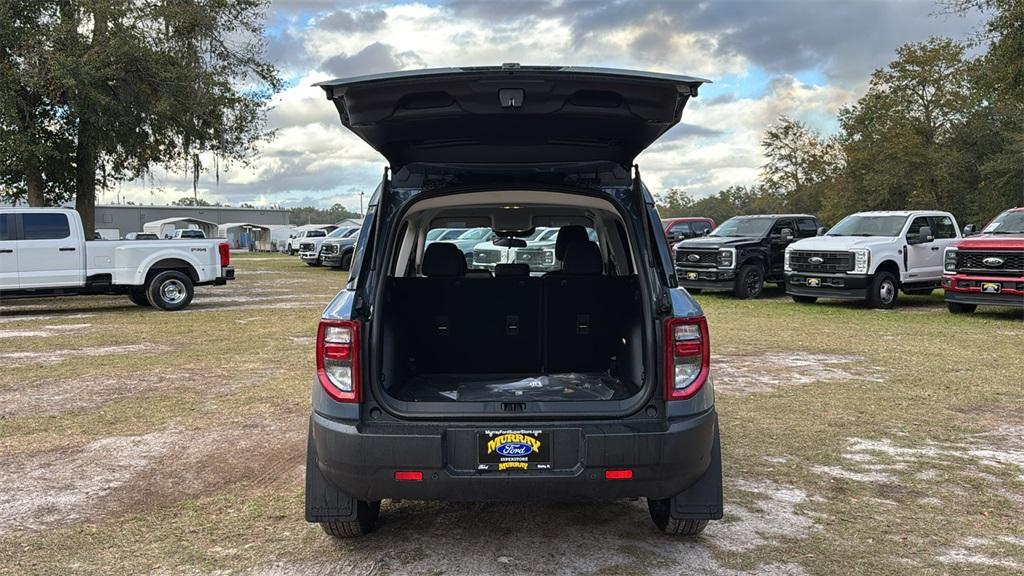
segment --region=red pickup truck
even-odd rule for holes
[[[716,225],[714,220],[710,218],[700,217],[677,217],[673,218],[662,219],[661,223],[669,243],[670,247],[676,242],[685,239],[699,237],[714,229]]]
[[[980,235],[965,238],[953,246],[946,248],[944,255],[944,276],[942,282],[948,309],[953,313],[971,313],[980,305],[1007,306],[1024,308],[1024,208],[1013,208],[1002,213],[986,226]]]

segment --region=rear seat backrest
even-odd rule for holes
[[[618,302],[619,284],[616,279],[602,275],[603,262],[598,245],[589,241],[571,243],[566,249],[561,274],[546,276],[543,280],[543,295],[546,314],[546,340],[544,364],[546,370],[551,373],[604,371],[609,367],[621,329],[622,302]]]

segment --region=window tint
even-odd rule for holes
[[[23,232],[24,240],[61,239],[66,238],[70,236],[70,230],[68,220],[66,214],[54,213],[24,213],[22,216]]]
[[[12,220],[12,215],[0,214],[0,241],[13,239],[13,227],[9,221]]]
[[[933,217],[932,222],[933,234],[936,239],[941,239],[956,238],[956,230],[951,218],[947,216],[943,216],[939,217]]]
[[[695,234],[700,235],[706,231],[711,229],[710,223],[705,222],[691,222],[691,227]]]
[[[690,223],[686,222],[680,222],[675,224],[670,228],[669,233],[672,235],[681,235],[688,236],[692,234],[691,227]]]
[[[929,219],[926,217],[916,217],[912,222],[907,232],[907,237],[918,236],[921,228],[926,226],[930,226]]]
[[[793,221],[788,219],[786,220],[780,220],[774,224],[771,231],[771,235],[776,236],[780,235],[783,229],[789,229],[795,235],[796,232],[794,228],[795,228]]]
[[[312,230],[307,232],[306,237],[325,237],[327,233],[323,230]]]
[[[817,235],[817,224],[813,219],[802,218],[804,219],[797,219],[798,237],[812,237]]]

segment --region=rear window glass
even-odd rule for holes
[[[0,214],[0,241],[8,240],[13,238],[13,232],[8,222],[12,215]]]
[[[26,213],[22,214],[23,238],[27,240],[62,239],[66,238],[70,236],[70,229],[67,216],[59,213]]]
[[[463,253],[468,270],[485,270],[493,273],[498,264],[525,264],[529,267],[531,276],[540,276],[548,272],[561,269],[562,265],[556,256],[555,249],[560,228],[556,227],[537,227],[529,235],[506,242],[495,234],[492,229],[484,227],[475,228],[431,228],[426,235],[425,247],[436,242],[443,242],[453,244]],[[597,235],[593,228],[586,227],[589,241],[597,243]]]

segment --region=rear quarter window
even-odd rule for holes
[[[70,236],[70,226],[66,215],[58,213],[23,213],[22,217],[23,235],[24,240],[64,239]]]
[[[13,239],[13,227],[11,222],[8,221],[12,220],[12,215],[4,214],[0,214],[0,241],[10,240]]]

